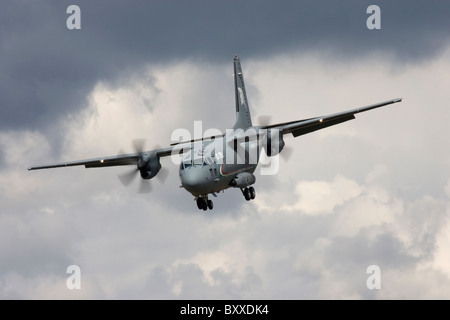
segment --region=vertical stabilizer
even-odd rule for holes
[[[248,102],[246,92],[242,70],[239,58],[236,54],[234,60],[234,72],[235,92],[236,114],[236,122],[233,129],[241,129],[245,130],[252,126],[252,124]]]

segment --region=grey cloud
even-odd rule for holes
[[[56,216],[52,217],[36,210],[32,210],[28,215],[22,212],[1,213],[0,217],[1,225],[1,233],[5,240],[0,247],[0,255],[2,258],[0,264],[1,276],[16,274],[28,279],[32,279],[43,274],[63,274],[68,265],[72,264],[72,258],[74,254],[74,248],[70,241],[76,238],[79,239],[80,235],[70,228],[70,223],[66,217]]]
[[[400,61],[415,61],[424,59],[437,53],[448,44],[448,18],[449,7],[448,3],[433,1],[378,1],[382,11],[382,30],[370,31],[364,26],[368,16],[365,12],[371,1],[265,1],[150,1],[129,3],[124,1],[78,1],[82,14],[82,29],[78,31],[68,31],[65,25],[68,1],[24,2],[9,1],[3,4],[0,16],[0,53],[2,57],[0,64],[0,100],[1,110],[0,125],[4,128],[36,128],[53,133],[51,127],[55,120],[85,107],[86,95],[98,80],[113,79],[124,72],[141,68],[145,63],[159,63],[189,59],[228,62],[236,52],[247,58],[267,56],[288,50],[320,52],[332,59],[357,59],[361,56],[380,51],[391,53]]]

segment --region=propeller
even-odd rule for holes
[[[293,153],[293,148],[289,146],[285,145],[285,146],[281,152],[280,151],[280,156],[282,157],[284,161],[288,162],[291,157]]]
[[[140,171],[138,166],[124,173],[118,175],[120,182],[125,186],[129,186],[136,177]],[[136,139],[132,141],[133,148],[136,153],[142,154],[141,159],[143,159],[144,148],[146,140],[144,139]],[[149,179],[140,179],[140,184],[138,192],[141,193],[148,193],[152,191],[151,183]],[[165,183],[167,179],[169,173],[167,169],[161,168],[156,176],[161,183]],[[154,149],[160,149],[160,145],[155,145]],[[118,154],[122,154],[124,153],[121,149]]]
[[[279,153],[283,160],[287,162],[291,157],[293,153],[293,148],[286,145],[285,145],[281,152]],[[259,115],[261,116],[257,116],[257,121],[259,126],[267,126],[271,124],[272,116],[268,115]]]
[[[157,179],[163,184],[166,182],[169,174],[169,170],[167,168],[163,167],[162,167],[161,168],[156,176]],[[162,149],[160,148],[162,147],[158,144],[154,145],[154,146],[152,150]]]
[[[144,148],[145,142],[147,140],[143,139],[134,139],[132,142],[134,149],[135,152],[138,153],[142,153]]]
[[[128,186],[133,181],[135,177],[138,172],[138,170],[137,168],[133,168],[132,170],[125,173],[119,174],[118,177],[121,182],[124,186]]]
[[[268,126],[270,123],[272,119],[272,116],[268,115],[261,115],[257,117],[257,121],[259,126]]]
[[[150,181],[142,179],[141,180],[138,192],[139,193],[143,194],[144,193],[148,193],[152,191],[152,189]]]

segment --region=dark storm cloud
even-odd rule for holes
[[[289,49],[324,52],[335,58],[351,59],[376,51],[387,51],[403,61],[423,59],[445,47],[448,39],[450,4],[434,1],[376,1],[381,8],[381,30],[367,30],[366,23],[368,16],[366,9],[373,1],[266,1],[135,1],[131,3],[123,1],[13,1],[3,2],[0,17],[0,100],[1,110],[0,125],[2,129],[21,128],[50,128],[58,118],[86,106],[86,96],[98,80],[113,80],[121,73],[141,67],[146,63],[162,63],[182,59],[205,59],[223,63],[229,61],[236,52],[248,58],[252,56],[265,56]],[[81,30],[70,30],[66,29],[67,6],[75,4],[81,7]]]

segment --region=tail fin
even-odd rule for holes
[[[236,114],[236,122],[233,128],[234,130],[239,129],[245,130],[252,126],[251,116],[249,108],[243,76],[240,62],[239,57],[235,54],[234,61],[234,72],[235,92]]]

